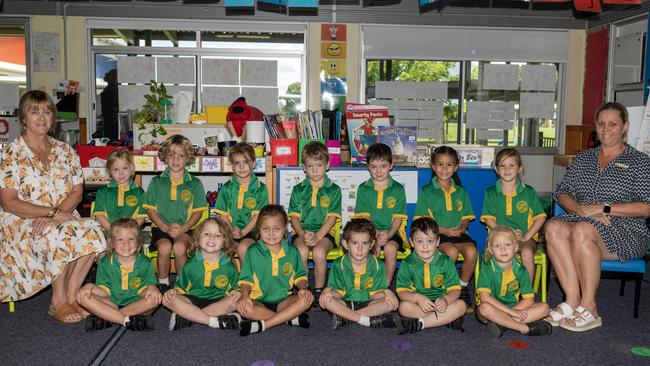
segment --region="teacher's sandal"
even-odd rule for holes
[[[573,316],[567,320],[573,320],[575,325],[570,325],[563,322],[560,323],[560,327],[572,331],[577,332],[581,332],[593,329],[602,326],[602,317],[596,317],[589,311],[583,307],[580,306],[575,309],[575,312],[579,314],[579,316]]]

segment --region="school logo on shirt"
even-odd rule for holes
[[[515,292],[519,290],[519,282],[515,279],[507,284],[507,288],[508,292]]]
[[[180,197],[181,197],[181,201],[185,202],[189,202],[191,199],[191,192],[187,189],[186,189],[182,191]]]
[[[138,277],[134,277],[130,282],[130,288],[136,289],[140,288],[141,284],[141,279]]]
[[[215,286],[220,289],[221,289],[225,288],[228,284],[228,278],[224,275],[218,275],[215,279]]]
[[[372,277],[367,277],[364,283],[364,287],[365,289],[369,289],[373,287],[374,281]]]
[[[245,201],[245,205],[247,209],[251,209],[255,208],[256,204],[256,201],[254,197],[248,197]]]
[[[387,197],[386,202],[387,208],[391,209],[395,207],[396,203],[396,198],[392,196],[388,196],[390,197]]]
[[[328,208],[330,204],[330,200],[328,196],[324,195],[325,196],[321,196],[320,201],[320,206],[323,208]]]
[[[285,276],[289,276],[292,273],[293,269],[292,264],[290,263],[285,263],[282,268],[282,270]]]
[[[517,202],[516,207],[519,213],[524,213],[528,210],[528,206],[527,202],[522,200],[522,201]]]
[[[464,205],[462,200],[458,199],[455,202],[456,211],[459,212],[463,210]]]
[[[133,195],[130,195],[125,198],[125,202],[128,207],[133,207],[137,206],[138,202],[138,198],[137,197]]]
[[[439,274],[435,276],[433,280],[433,283],[435,287],[443,287],[444,283],[444,276],[443,274]]]

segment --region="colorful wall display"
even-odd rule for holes
[[[347,79],[346,58],[347,44],[346,46],[347,28],[345,24],[321,24],[321,60],[320,64],[321,96],[321,107],[324,109],[334,110],[339,109],[342,111],[345,103],[345,96],[347,92]]]

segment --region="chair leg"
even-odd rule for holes
[[[625,284],[626,281],[623,279],[621,279],[621,284],[619,294],[619,296],[624,296]]]
[[[640,298],[641,286],[642,276],[641,278],[637,278],[635,281],[635,286],[634,307],[634,319],[638,318],[639,306]]]
[[[12,300],[10,303],[9,301],[9,312],[11,313],[15,312],[15,304]]]
[[[541,276],[542,288],[542,302],[545,303],[547,302],[547,267],[548,263],[546,260],[542,265],[542,272]]]

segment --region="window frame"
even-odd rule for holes
[[[31,35],[32,31],[31,26],[31,18],[27,17],[4,17],[0,16],[0,24],[7,25],[16,25],[24,27],[25,53],[26,68],[26,91],[32,90],[31,83],[31,74],[32,70],[31,55]]]

